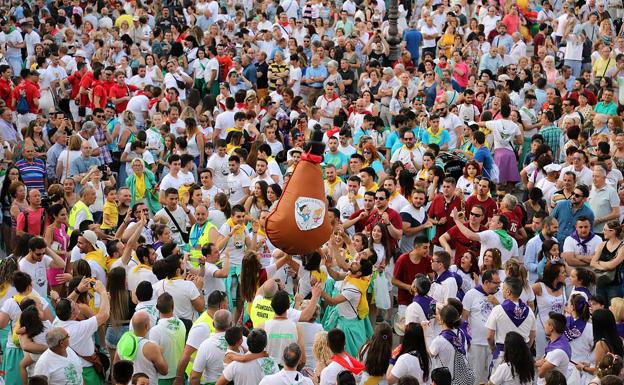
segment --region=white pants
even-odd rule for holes
[[[41,91],[41,95],[40,102],[39,106],[43,113],[47,115],[48,112],[55,107],[54,104],[54,100],[51,91],[48,89]]]
[[[488,377],[490,364],[492,357],[491,352],[489,346],[485,345],[479,345],[471,344],[467,356],[469,363],[475,372],[475,376],[476,384],[488,383]]]

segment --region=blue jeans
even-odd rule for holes
[[[619,284],[614,284],[600,287],[596,286],[596,294],[600,296],[606,300],[607,306],[609,305],[612,298],[620,297],[624,297],[624,289],[621,283],[617,283]]]
[[[114,327],[109,325],[106,330],[105,338],[107,346],[110,348],[116,348],[117,344],[124,333],[129,330],[129,326],[125,325]]]
[[[571,67],[572,71],[572,75],[576,78],[580,77],[582,66],[582,61],[580,60],[571,60],[565,59],[564,61],[564,65],[567,65]]]

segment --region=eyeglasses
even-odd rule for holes
[[[478,218],[482,216],[482,214],[474,213],[475,212],[470,212],[470,215],[474,216]]]
[[[584,195],[582,194],[574,193],[573,196],[577,198],[584,198]]]
[[[375,200],[378,201],[383,201],[387,199],[384,197],[375,197]]]
[[[96,115],[96,118],[101,118],[99,119],[106,117],[103,115]]]
[[[365,154],[369,154],[370,156],[371,152],[369,151],[364,151],[361,153]]]

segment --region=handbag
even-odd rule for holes
[[[600,270],[596,269],[594,272],[596,277],[596,284],[598,287],[602,287],[610,285],[615,279],[617,271],[617,267],[616,269],[610,270]]]
[[[391,289],[388,281],[383,272],[380,272],[374,282],[374,293],[375,303],[378,309],[386,310],[391,308],[392,303],[390,296]]]

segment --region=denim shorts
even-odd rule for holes
[[[124,325],[115,327],[109,325],[106,330],[105,339],[107,344],[109,348],[116,348],[118,342],[123,334],[129,330],[129,325]]]

